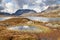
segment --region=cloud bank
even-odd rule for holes
[[[55,4],[59,4],[60,0],[13,0],[13,2],[14,2],[21,8],[23,8],[24,5],[27,5],[28,6],[27,9],[32,9],[38,12],[40,12],[47,9],[49,5]]]
[[[5,6],[5,10],[4,11],[11,12],[11,13],[16,11],[18,9],[32,9],[38,12],[40,12],[47,9],[49,5],[58,4],[60,4],[60,0],[3,0],[5,3],[4,2]],[[8,10],[9,11],[7,11],[7,10]]]

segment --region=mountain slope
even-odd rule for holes
[[[32,16],[39,17],[60,17],[60,4],[58,5],[51,5],[48,7],[49,8],[41,12],[33,14],[29,14],[28,16]]]
[[[30,13],[36,13],[36,11],[28,9],[20,9],[16,11],[13,15],[17,15],[15,16],[19,15],[19,16],[23,14]]]

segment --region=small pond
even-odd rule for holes
[[[17,30],[20,31],[18,30],[22,31],[33,32],[41,32],[43,31],[39,28],[34,26],[18,26],[14,27],[8,27],[8,30]]]

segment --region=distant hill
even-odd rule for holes
[[[19,16],[23,14],[24,16],[27,12],[28,14],[35,13],[36,13],[36,11],[28,9],[18,9],[16,12],[11,14],[6,12],[0,12],[0,15],[7,16]]]
[[[41,16],[46,17],[60,17],[60,4],[55,5],[57,4],[53,5],[50,5],[46,10],[42,11],[42,12],[29,14],[28,16],[40,17],[43,17]],[[27,16],[27,15],[26,14],[26,16]]]
[[[8,16],[12,14],[5,12],[0,12],[0,15]]]
[[[14,13],[12,15],[20,16],[20,15],[28,13],[36,13],[36,11],[28,9],[20,9],[18,10]]]

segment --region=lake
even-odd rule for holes
[[[56,17],[58,18],[54,18],[42,17],[34,17],[30,16],[32,17],[25,17],[31,20],[40,21],[45,22],[49,22],[60,21],[60,18]]]
[[[11,17],[0,17],[0,21],[4,21],[5,20],[13,18]]]

